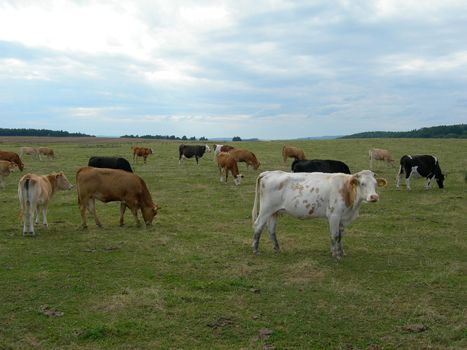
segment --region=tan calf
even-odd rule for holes
[[[227,182],[228,172],[230,171],[234,179],[235,185],[240,185],[242,177],[244,176],[239,173],[237,162],[228,152],[220,152],[216,157],[220,175],[220,181],[223,182],[225,177],[225,182]]]
[[[0,187],[4,189],[5,185],[4,179],[16,168],[17,168],[17,164],[9,161],[0,160]]]
[[[46,156],[48,160],[49,159],[54,159],[55,157],[54,150],[48,147],[39,147],[38,150],[39,155],[39,159],[42,160],[41,155]]]
[[[22,147],[21,146],[19,155],[22,159],[25,154],[28,155],[32,156],[32,158],[37,159],[39,158],[39,154],[37,149],[33,147]]]
[[[160,207],[154,204],[149,191],[143,179],[132,173],[117,169],[85,167],[81,167],[76,174],[76,181],[78,192],[78,202],[80,209],[82,224],[82,228],[87,228],[86,215],[86,209],[93,215],[96,225],[102,226],[96,214],[95,201],[97,199],[105,203],[113,201],[120,201],[120,226],[124,225],[124,212],[128,206],[136,221],[137,226],[141,225],[138,216],[138,211],[140,209],[146,226],[150,226]]]
[[[23,235],[29,234],[34,235],[34,216],[36,216],[36,225],[39,221],[39,209],[42,209],[43,219],[43,225],[48,227],[47,219],[46,215],[47,215],[48,204],[54,194],[58,190],[68,190],[73,187],[69,182],[63,172],[47,174],[46,175],[26,174],[20,180],[18,186],[18,195],[21,211],[21,216],[23,220]]]
[[[289,146],[284,145],[282,151],[282,156],[285,163],[288,157],[289,158],[293,158],[296,160],[306,160],[305,155],[303,150],[299,148],[295,147]]]
[[[238,162],[246,162],[247,168],[251,165],[256,171],[259,168],[260,164],[255,155],[255,154],[247,150],[243,149],[241,149],[233,148],[233,149],[229,151],[230,155]]]

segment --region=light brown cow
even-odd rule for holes
[[[394,167],[394,161],[389,151],[384,149],[382,149],[374,148],[369,150],[369,159],[370,163],[369,165],[372,170],[373,160],[380,160],[386,162],[386,164],[390,165]]]
[[[256,157],[254,153],[245,149],[241,149],[233,148],[233,149],[229,151],[229,152],[237,162],[246,162],[247,168],[251,165],[256,171],[259,168],[260,164]]]
[[[17,164],[9,161],[0,160],[0,187],[4,189],[5,185],[4,179],[16,168],[17,168]]]
[[[299,148],[290,146],[284,145],[282,150],[282,154],[284,162],[286,162],[287,158],[293,158],[296,160],[306,160],[305,155],[303,150]]]
[[[12,162],[16,164],[21,171],[24,169],[24,165],[20,158],[18,154],[14,152],[4,151],[0,151],[0,160],[4,160]]]
[[[21,146],[19,155],[22,159],[25,154],[30,155],[33,157],[31,158],[38,159],[39,157],[38,151],[36,148],[32,147],[22,147]]]
[[[18,197],[20,202],[21,214],[23,221],[23,235],[29,234],[34,235],[34,216],[36,216],[36,225],[39,221],[39,208],[42,208],[43,220],[43,226],[48,227],[47,219],[46,215],[47,215],[48,204],[54,194],[58,190],[69,190],[73,187],[62,172],[45,175],[27,174],[20,179],[18,186]]]
[[[145,165],[146,164],[147,158],[150,154],[153,154],[153,152],[152,148],[138,147],[132,147],[133,153],[133,160],[136,161],[138,157],[143,157],[144,161]]]
[[[227,152],[220,152],[216,157],[220,175],[220,181],[223,182],[225,177],[225,182],[227,182],[228,172],[230,171],[234,179],[235,185],[240,185],[242,177],[244,176],[239,173],[237,162],[232,155]]]
[[[86,167],[81,167],[76,174],[76,181],[78,192],[78,201],[80,209],[82,224],[82,228],[87,228],[86,215],[86,209],[93,215],[96,225],[100,227],[101,224],[96,214],[95,201],[97,199],[105,203],[113,201],[120,201],[120,226],[124,226],[124,213],[127,207],[130,209],[136,221],[138,228],[141,224],[137,214],[140,209],[146,226],[150,226],[160,207],[154,204],[149,191],[143,179],[132,173],[117,169]]]
[[[42,160],[41,155],[43,155],[47,157],[47,159],[54,159],[55,157],[54,150],[48,147],[39,147],[38,150],[39,155],[39,159]]]

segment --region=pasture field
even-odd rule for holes
[[[282,141],[229,143],[253,151],[262,164],[258,171],[247,170],[243,162],[238,165],[245,178],[237,188],[230,177],[228,183],[221,183],[211,154],[206,154],[197,167],[194,159],[178,165],[178,142],[144,142],[155,151],[145,166],[140,159],[133,169],[146,181],[155,202],[162,207],[151,228],[137,228],[128,210],[124,228],[118,225],[119,203],[96,203],[103,228],[98,228],[90,221],[88,230],[81,230],[76,190],[56,193],[49,208],[49,229],[38,226],[36,237],[22,237],[16,186],[22,173],[17,171],[6,179],[6,188],[0,190],[0,349],[463,349],[467,348],[467,203],[466,199],[467,141],[448,139],[361,139],[357,140],[298,141],[286,142],[304,149],[308,158],[338,159],[347,163],[353,172],[368,168],[368,148],[373,147],[388,148],[397,160],[404,154],[436,154],[447,177],[444,189],[423,189],[424,180],[412,180],[412,192],[394,189],[396,169],[376,161],[373,169],[388,180],[388,186],[379,190],[380,202],[363,204],[359,217],[347,230],[344,240],[347,256],[339,261],[331,257],[328,224],[322,219],[302,221],[285,216],[280,217],[276,233],[283,252],[275,255],[267,232],[263,232],[258,256],[253,255],[251,215],[256,177],[260,171],[278,169],[289,170],[291,160],[284,164],[281,157]],[[33,160],[25,156],[26,171],[42,174],[63,170],[71,182],[75,184],[75,173],[93,155],[118,155],[131,159],[131,140],[74,140],[50,143],[58,157],[54,160]],[[31,141],[10,139],[0,144],[0,149],[19,152],[19,146],[39,146],[36,139]]]

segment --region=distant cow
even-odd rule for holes
[[[302,149],[295,147],[283,145],[282,153],[283,161],[286,162],[287,158],[293,158],[296,160],[302,160],[306,159],[305,156],[304,152]]]
[[[256,181],[255,197],[252,214],[254,233],[252,248],[253,246],[254,253],[258,253],[259,240],[264,227],[268,226],[269,234],[276,252],[281,251],[276,236],[276,222],[279,214],[284,212],[294,217],[302,219],[321,217],[328,218],[331,240],[331,252],[333,256],[339,258],[345,255],[342,242],[344,227],[352,223],[358,215],[359,209],[363,202],[375,202],[380,200],[375,187],[387,185],[385,179],[375,179],[374,174],[367,169],[353,175],[342,174],[308,173],[289,173],[281,171],[267,171],[260,174]]]
[[[17,168],[17,164],[9,161],[1,160],[0,161],[0,187],[4,189],[5,185],[4,179],[16,168]]]
[[[244,176],[239,173],[237,162],[232,156],[232,155],[227,152],[220,152],[216,157],[220,175],[220,181],[223,182],[224,178],[227,183],[228,173],[230,171],[234,179],[235,185],[240,185],[242,177]]]
[[[136,161],[138,157],[143,157],[144,163],[145,164],[146,164],[147,158],[150,154],[153,154],[153,152],[152,148],[140,147],[132,147],[133,153],[133,160]]]
[[[43,219],[43,225],[48,228],[47,215],[48,204],[54,194],[58,190],[69,190],[73,187],[62,172],[45,175],[25,174],[20,180],[18,186],[18,197],[20,202],[21,216],[23,219],[23,235],[29,234],[34,235],[34,215],[36,218],[36,224],[39,223],[39,209],[42,209]]]
[[[370,163],[369,165],[371,170],[373,166],[373,160],[380,160],[384,162],[389,165],[394,166],[394,162],[395,162],[390,153],[388,150],[376,148],[373,148],[369,150],[369,158]]]
[[[86,209],[93,215],[96,225],[100,227],[101,224],[96,214],[95,201],[97,199],[105,203],[115,201],[120,201],[120,226],[124,226],[124,212],[128,206],[133,215],[138,227],[142,224],[138,216],[138,210],[141,210],[142,216],[146,226],[150,226],[159,208],[153,201],[150,193],[143,179],[132,173],[117,169],[82,167],[76,172],[76,181],[78,192],[78,202],[80,209],[82,228],[87,228]]]
[[[425,189],[430,188],[432,178],[435,178],[439,188],[443,188],[445,176],[442,174],[438,160],[435,156],[429,155],[418,155],[414,156],[408,155],[404,155],[400,160],[400,165],[396,180],[396,186],[399,190],[400,179],[402,174],[405,173],[406,183],[406,189],[411,191],[410,184],[410,178],[413,176],[426,178]]]
[[[255,171],[259,168],[260,164],[256,157],[254,153],[245,149],[240,149],[234,148],[229,151],[229,152],[237,162],[245,162],[248,169],[248,166],[252,166]]]
[[[54,159],[55,157],[54,150],[48,147],[39,147],[38,150],[39,155],[39,159],[42,160],[41,155],[46,156],[48,160],[49,159]]]
[[[33,157],[31,158],[37,159],[39,158],[39,154],[37,149],[33,147],[22,147],[21,146],[19,155],[22,159],[25,154],[27,155],[31,155]]]
[[[187,145],[181,144],[179,147],[179,164],[181,164],[181,160],[183,159],[195,157],[197,163],[198,165],[198,159],[202,157],[203,156],[205,152],[211,152],[211,150],[207,144],[205,145]]]
[[[120,169],[129,172],[133,172],[129,162],[125,158],[119,157],[110,157],[98,156],[94,156],[90,158],[88,162],[88,166],[100,168],[105,168]]]
[[[0,151],[0,160],[6,160],[15,163],[21,171],[24,169],[24,165],[20,158],[18,154],[14,152],[4,151]]]
[[[311,160],[294,160],[291,167],[292,172],[296,173],[305,172],[312,172],[335,173],[340,173],[351,174],[349,167],[341,161],[335,160],[324,160],[315,159]]]

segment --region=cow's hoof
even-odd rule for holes
[[[88,226],[86,225],[81,225],[80,228],[82,230],[87,230],[88,228]]]

